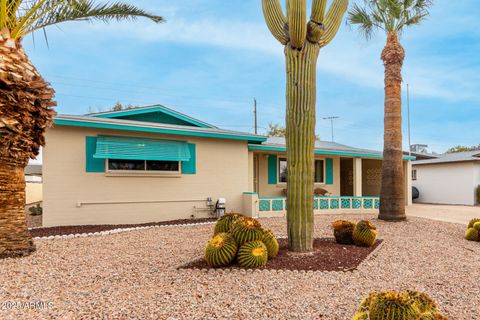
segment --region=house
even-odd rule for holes
[[[29,204],[41,202],[43,193],[42,188],[42,164],[29,164],[25,169],[26,194],[26,204],[29,205]]]
[[[55,126],[46,132],[46,146],[43,151],[44,208],[43,226],[65,225],[141,223],[155,221],[208,217],[212,215],[212,206],[218,198],[225,198],[227,211],[241,212],[255,217],[280,215],[285,214],[285,198],[283,194],[285,187],[286,150],[284,140],[222,129],[160,105],[78,116],[70,115],[58,115],[54,121]],[[316,146],[315,178],[317,187],[329,192],[328,197],[315,197],[315,212],[346,210],[368,210],[373,212],[378,211],[382,153],[375,151],[360,149],[334,143],[319,141]],[[405,186],[408,196],[411,189],[410,170],[411,158],[405,157]]]
[[[477,203],[476,194],[476,189],[480,184],[480,150],[456,153],[449,153],[441,155],[433,159],[414,161],[412,164],[412,183],[419,191],[419,197],[416,201],[424,203],[445,204],[474,205]]]

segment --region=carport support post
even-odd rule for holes
[[[412,162],[413,161],[409,160],[408,161],[404,161],[405,183],[405,188],[406,188],[405,193],[406,199],[405,197],[405,202],[406,206],[410,206],[413,202],[412,197]]]
[[[353,176],[354,174],[353,181],[353,195],[359,197],[363,195],[362,192],[362,159],[360,158],[353,158]]]

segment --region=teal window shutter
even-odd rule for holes
[[[333,159],[331,158],[327,158],[326,161],[326,184],[328,185],[332,185],[334,180],[333,177]]]
[[[97,139],[97,137],[93,136],[87,136],[86,139],[86,172],[105,172],[105,161],[104,159],[100,159],[94,158],[94,155],[96,151]]]
[[[188,161],[183,161],[182,164],[182,174],[196,174],[196,145],[194,144],[188,144],[188,148],[190,153],[190,160]]]
[[[268,158],[268,184],[277,184],[277,156],[275,155],[269,155]]]

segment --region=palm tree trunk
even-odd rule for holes
[[[56,103],[52,100],[54,92],[43,79],[29,60],[22,47],[20,40],[15,40],[10,38],[9,32],[6,28],[0,31],[0,257],[24,255],[34,251],[34,246],[26,225],[25,208],[25,192],[24,169],[30,158],[34,158],[38,153],[41,146],[45,144],[44,131],[52,125],[55,113],[52,108]]]
[[[35,250],[31,236],[27,228],[25,210],[25,187],[24,170],[23,166],[13,165],[3,159],[0,162],[0,258],[20,256],[27,255]]]
[[[313,251],[313,233],[314,229],[313,212],[314,147],[315,139],[315,114],[316,92],[316,65],[319,53],[320,47],[307,41],[301,50],[293,48],[288,45],[285,50],[287,71],[287,84],[286,139],[288,171],[287,182],[287,224],[289,244],[289,250],[299,252]]]
[[[402,114],[401,89],[402,77],[401,72],[405,55],[404,50],[399,41],[395,32],[391,32],[388,36],[386,45],[382,53],[381,59],[383,60],[385,68],[385,104],[384,127],[384,147],[382,169],[382,180],[380,196],[380,210],[379,219],[390,221],[401,221],[406,220],[405,205],[404,173],[403,166],[402,137]]]

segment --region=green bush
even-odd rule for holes
[[[37,206],[31,207],[29,208],[29,212],[31,216],[37,216],[42,215],[43,211],[42,206],[41,208],[40,204],[35,205]]]

